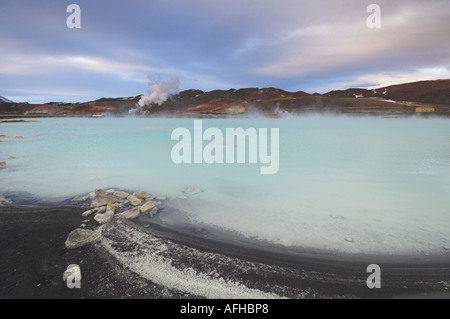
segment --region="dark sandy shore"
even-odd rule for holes
[[[416,298],[450,298],[450,260],[440,259],[423,262],[385,261],[380,265],[382,269],[382,289],[369,289],[366,285],[368,260],[347,260],[343,258],[329,258],[307,254],[294,256],[283,251],[264,250],[235,242],[218,241],[214,238],[207,240],[155,224],[150,224],[145,228],[126,220],[116,220],[110,224],[102,226],[102,241],[81,248],[69,250],[64,245],[67,235],[81,224],[83,209],[70,207],[30,208],[22,207],[0,207],[0,298],[255,298],[394,298],[399,297]],[[81,289],[69,289],[61,277],[69,264],[79,264],[82,274]]]

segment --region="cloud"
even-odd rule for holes
[[[323,90],[333,85],[366,84],[389,83],[396,80],[422,78],[425,68],[448,68],[450,61],[450,2],[438,0],[425,1],[421,0],[377,1],[381,8],[382,28],[378,30],[368,29],[366,25],[368,2],[349,0],[300,1],[296,0],[273,1],[269,0],[210,0],[98,1],[78,0],[82,13],[82,29],[70,31],[65,24],[67,16],[65,5],[53,0],[43,3],[29,0],[15,1],[0,1],[0,57],[0,86],[20,89],[35,88],[37,79],[44,79],[48,88],[63,91],[69,87],[78,92],[89,91],[94,87],[110,96],[121,94],[137,95],[145,92],[146,75],[151,74],[159,78],[179,77],[183,89],[195,88],[205,90],[247,87],[277,86],[302,90],[312,87]]]
[[[324,86],[307,88],[307,91],[312,92],[325,93],[334,90],[353,88],[357,87],[371,89],[412,82],[441,79],[450,79],[450,65],[448,68],[444,67],[435,67],[419,69],[408,72],[383,72],[372,74],[366,74],[351,80],[331,82]]]
[[[369,29],[364,25],[367,13],[346,7],[334,12],[323,12],[330,19],[322,19],[318,22],[306,25],[302,25],[279,38],[275,45],[267,47],[266,50],[276,51],[270,60],[254,68],[255,74],[269,76],[287,78],[297,78],[321,75],[326,76],[342,72],[353,73],[355,69],[381,69],[390,70],[394,67],[406,68],[430,64],[432,55],[432,62],[437,65],[450,62],[450,26],[448,22],[450,18],[450,5],[441,1],[430,1],[425,8],[422,2],[412,1],[402,7],[393,7],[386,3],[382,7],[382,28],[378,30]],[[349,15],[353,19],[341,19],[338,24],[331,16]],[[359,10],[359,6],[354,7]]]
[[[0,63],[0,74],[11,75],[22,75],[51,74],[57,72],[69,72],[68,70],[73,69],[86,70],[99,73],[112,74],[131,80],[145,81],[145,72],[154,71],[161,71],[157,68],[153,68],[143,64],[132,63],[116,61],[106,58],[91,56],[67,56],[61,55],[57,56],[47,55],[17,55],[15,56],[3,57]]]

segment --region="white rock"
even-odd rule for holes
[[[0,206],[4,205],[5,204],[12,204],[12,200],[4,197],[3,195],[0,195]]]
[[[126,192],[120,191],[115,191],[114,194],[114,196],[120,199],[126,199],[130,194]]]
[[[118,208],[118,205],[116,204],[109,204],[106,206],[106,210],[105,214],[107,213],[114,214],[116,209]]]
[[[138,199],[145,200],[149,198],[150,198],[150,194],[144,191],[142,191],[140,192],[132,194],[138,198]]]
[[[107,208],[107,206],[104,206],[100,207],[93,209],[95,213],[98,213],[102,214],[100,213],[105,213]]]
[[[122,217],[126,219],[134,219],[140,216],[140,209],[139,207],[135,207],[122,213],[117,216]]]
[[[94,231],[91,230],[78,228],[74,230],[69,234],[67,239],[65,243],[65,247],[69,249],[72,249],[81,247],[91,243],[98,240],[99,238],[98,233]]]
[[[345,241],[349,242],[350,243],[354,243],[354,239],[352,238],[347,237],[346,239],[345,237]]]
[[[106,193],[109,194],[114,194],[115,192],[115,190],[114,189],[113,189],[106,190]]]
[[[96,214],[94,218],[99,224],[106,224],[112,221],[114,217],[114,212],[110,211],[105,212],[107,213],[101,214]]]
[[[94,210],[90,209],[92,210],[88,210],[82,213],[82,217],[87,217],[94,213]]]
[[[156,213],[158,209],[157,208],[154,202],[150,201],[140,207],[140,212],[144,214],[152,214]]]
[[[139,206],[142,202],[143,201],[137,198],[137,197],[133,195],[129,195],[127,198],[127,199],[130,203],[131,205],[135,206]]]
[[[76,197],[71,200],[75,202],[80,202],[87,201],[89,199],[89,195],[85,195],[87,196],[76,196]]]
[[[98,207],[105,206],[109,204],[114,204],[118,201],[116,197],[109,195],[107,195],[106,191],[105,191],[101,189],[98,189],[94,191],[94,197],[92,198],[91,207]]]

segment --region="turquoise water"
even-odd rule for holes
[[[234,128],[279,128],[280,136],[279,172],[274,175],[260,175],[260,164],[174,164],[171,159],[171,149],[177,142],[170,139],[173,128],[184,127],[193,130],[194,119],[145,118],[60,118],[40,119],[40,123],[16,123],[0,124],[0,134],[8,135],[0,145],[0,161],[7,161],[8,167],[0,171],[0,194],[25,193],[48,200],[59,200],[90,192],[96,188],[118,188],[128,190],[142,190],[169,197],[168,205],[184,210],[188,218],[195,222],[213,225],[248,236],[267,240],[281,244],[358,253],[414,254],[449,253],[450,240],[450,122],[446,119],[422,119],[418,118],[396,119],[365,117],[304,116],[276,119],[203,119],[203,127]],[[182,192],[191,186],[202,191],[188,196]],[[15,160],[6,160],[10,156],[15,156]],[[21,135],[25,139],[13,139]]]

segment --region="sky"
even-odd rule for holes
[[[41,103],[50,101],[83,102],[104,97],[124,97],[147,94],[148,76],[164,81],[178,77],[180,90],[193,89],[205,90],[256,87],[276,87],[289,91],[324,92],[352,87],[364,87],[371,88],[416,81],[450,78],[450,0],[315,0],[131,0],[0,0],[0,95],[17,102]],[[79,4],[81,28],[68,28],[66,22],[71,13],[66,10],[70,4]],[[369,28],[366,21],[373,12],[366,12],[369,4],[377,4],[381,11],[379,28]]]

